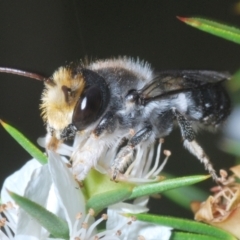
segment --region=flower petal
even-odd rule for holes
[[[46,206],[50,188],[52,183],[52,180],[50,175],[49,170],[47,165],[43,165],[41,168],[35,169],[31,175],[31,178],[26,188],[24,196],[29,199],[39,204],[44,207]],[[19,219],[21,219],[18,223],[16,234],[19,235],[23,235],[34,236],[38,238],[43,234],[43,231],[46,235],[46,232],[38,222],[27,214],[23,209],[20,209],[19,214]]]
[[[195,213],[195,220],[204,222],[214,226],[218,227],[227,231],[231,233],[239,239],[240,237],[240,230],[239,226],[240,216],[240,184],[235,180],[236,176],[239,176],[240,167],[239,165],[229,169],[235,174],[231,176],[227,176],[227,173],[221,169],[220,173],[223,185],[212,188],[213,196],[209,196],[208,199],[200,204],[198,203],[193,205]]]
[[[147,224],[143,222],[138,221],[140,222],[138,224],[140,228],[139,229],[138,235],[143,236],[144,236],[144,239],[149,240],[155,240],[157,239],[166,240],[170,239],[171,235],[171,228],[169,227],[162,226],[150,224]]]
[[[122,202],[115,204],[108,207],[108,211],[114,211],[118,213],[132,213],[136,214],[143,213],[147,212],[149,210],[148,208],[144,206],[140,206],[136,205],[123,202]]]
[[[0,239],[3,240],[9,240],[9,239],[0,229]]]
[[[240,237],[240,230],[239,226],[240,216],[240,207],[237,208],[230,212],[231,213],[228,218],[225,219],[221,222],[217,222],[213,221],[211,222],[207,222],[214,226],[218,227],[227,231],[231,233],[239,239]]]
[[[11,175],[4,181],[3,187],[1,191],[1,199],[3,203],[6,203],[12,200],[7,191],[5,190],[9,190],[16,193],[20,195],[23,195],[28,184],[31,178],[31,174],[32,174],[34,170],[42,166],[37,160],[33,159],[29,161],[22,167],[22,168]]]
[[[14,238],[14,240],[38,240],[41,238],[33,237],[35,236],[23,235],[16,235]]]
[[[143,213],[148,211],[148,208],[147,208],[143,206],[138,206],[133,204],[123,203],[119,203],[111,206],[108,209],[107,216],[108,214],[108,219],[106,224],[107,230],[114,229],[115,229],[119,226],[120,228],[122,225],[121,233],[121,239],[126,239],[130,240],[137,239],[138,236],[144,236],[145,239],[153,240],[154,239],[168,240],[170,238],[171,234],[171,228],[148,223],[140,221],[133,221],[131,225],[128,225],[129,218],[126,217],[120,214],[127,213]]]
[[[85,200],[81,191],[80,191],[78,183],[74,179],[72,174],[67,167],[62,161],[61,157],[57,154],[49,150],[49,170],[51,174],[54,186],[55,191],[60,205],[64,211],[66,220],[68,223],[70,231],[72,231],[74,223],[76,219],[76,214],[80,212],[85,216]]]

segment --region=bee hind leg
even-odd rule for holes
[[[146,126],[146,127],[138,131],[128,142],[127,146],[123,147],[117,155],[112,164],[111,169],[112,174],[111,179],[115,181],[120,173],[125,173],[125,172],[134,160],[134,150],[136,146],[137,145],[144,141],[145,141],[151,136],[152,132],[152,127],[149,125]]]
[[[175,109],[172,109],[173,113],[175,116],[181,131],[181,134],[183,138],[183,144],[187,150],[193,154],[196,157],[204,164],[205,168],[210,174],[215,181],[218,181],[218,177],[214,168],[209,158],[205,153],[201,146],[199,145],[195,139],[195,134],[190,121],[186,119],[186,117],[180,113],[180,112]]]

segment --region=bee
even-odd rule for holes
[[[109,164],[112,179],[117,180],[119,174],[123,174],[134,160],[134,151],[137,146],[148,146],[153,143],[155,139],[163,138],[171,133],[175,125],[179,126],[184,146],[204,164],[206,169],[211,175],[214,180],[219,179],[208,157],[195,138],[196,130],[203,128],[217,128],[227,117],[230,113],[230,99],[222,83],[231,77],[226,73],[204,70],[176,70],[155,72],[148,63],[124,57],[120,58],[95,61],[89,64],[74,63],[58,68],[49,79],[36,74],[8,68],[0,68],[0,72],[12,73],[43,81],[45,86],[42,96],[42,103],[40,107],[47,130],[46,145],[47,149],[56,150],[63,141],[74,138],[78,140],[71,157],[73,170],[77,180],[82,181],[92,167],[97,167],[98,160],[113,146],[126,139],[127,143],[118,151]]]

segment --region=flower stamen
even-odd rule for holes
[[[1,234],[2,232],[6,238],[13,239],[16,231],[16,227],[17,225],[16,220],[12,217],[12,213],[13,214],[17,215],[17,211],[13,204],[10,202],[6,203],[8,204],[4,204],[0,205],[0,217],[1,215],[0,222],[0,228],[2,228],[3,227],[6,234],[5,234],[0,230]]]
[[[94,216],[95,213],[93,209],[90,209],[82,224],[80,229],[77,231],[76,232],[76,227],[77,227],[82,216],[82,214],[77,214],[76,221],[74,224],[73,234],[74,236],[70,239],[79,240],[97,240],[101,239],[106,240],[119,240],[119,238],[114,236],[115,234],[117,237],[117,234],[115,230],[110,230],[102,232],[98,234],[94,234],[94,232],[99,224],[103,221],[106,221],[108,218],[107,214],[102,214],[101,218],[100,218],[93,223],[89,226],[89,224],[90,216]]]
[[[80,237],[80,239],[85,239],[87,232],[89,217],[91,216],[91,212],[89,209],[89,211],[81,225],[81,228],[77,231],[75,232],[77,233],[73,234]],[[80,220],[80,219],[81,218],[77,219],[74,225],[76,225],[77,226]]]
[[[163,162],[155,172],[153,175],[154,176],[156,176],[162,171],[166,164],[168,160],[171,155],[171,152],[168,150],[164,150],[164,152],[163,152],[166,157],[165,158],[163,161]]]
[[[129,177],[129,176],[135,165],[135,161],[133,161],[130,165],[127,170],[124,174],[124,176]]]
[[[118,237],[122,235],[122,230],[120,229],[124,229],[129,228],[133,221],[136,221],[136,218],[134,217],[126,217],[121,223],[121,224],[116,226],[116,227],[111,230],[107,230],[97,234],[97,235],[101,240],[103,236],[104,237],[103,239],[106,240],[117,240],[121,239]]]
[[[156,155],[155,162],[154,166],[144,178],[150,178],[156,170],[159,164],[160,158],[161,149],[163,141],[163,139],[160,139],[159,142],[157,149],[157,153]]]
[[[106,222],[107,218],[107,214],[104,214],[100,217],[102,218],[100,218],[91,225],[86,236],[86,239],[88,239],[91,235],[93,231],[97,226],[98,225],[103,221],[105,220]]]
[[[131,164],[127,170],[124,175],[120,175],[118,179],[118,180],[123,181],[125,181],[138,184],[143,183],[149,183],[156,182],[161,180],[161,176],[158,176],[159,174],[163,169],[166,164],[168,159],[171,154],[171,152],[167,150],[163,152],[166,156],[163,162],[161,164],[160,162],[161,148],[164,141],[163,139],[159,139],[159,142],[157,148],[156,155],[154,158],[154,144],[153,144],[149,147],[145,148],[139,145],[136,149],[136,154],[134,162]],[[150,169],[151,164],[154,160],[154,166]]]

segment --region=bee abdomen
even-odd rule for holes
[[[220,82],[219,84],[209,85],[201,89],[194,90],[192,93],[192,98],[194,101],[195,109],[200,112],[199,116],[200,116],[198,120],[199,121],[205,125],[208,125],[217,126],[221,123],[227,118],[230,113],[231,104],[230,103],[230,99],[226,91]]]

